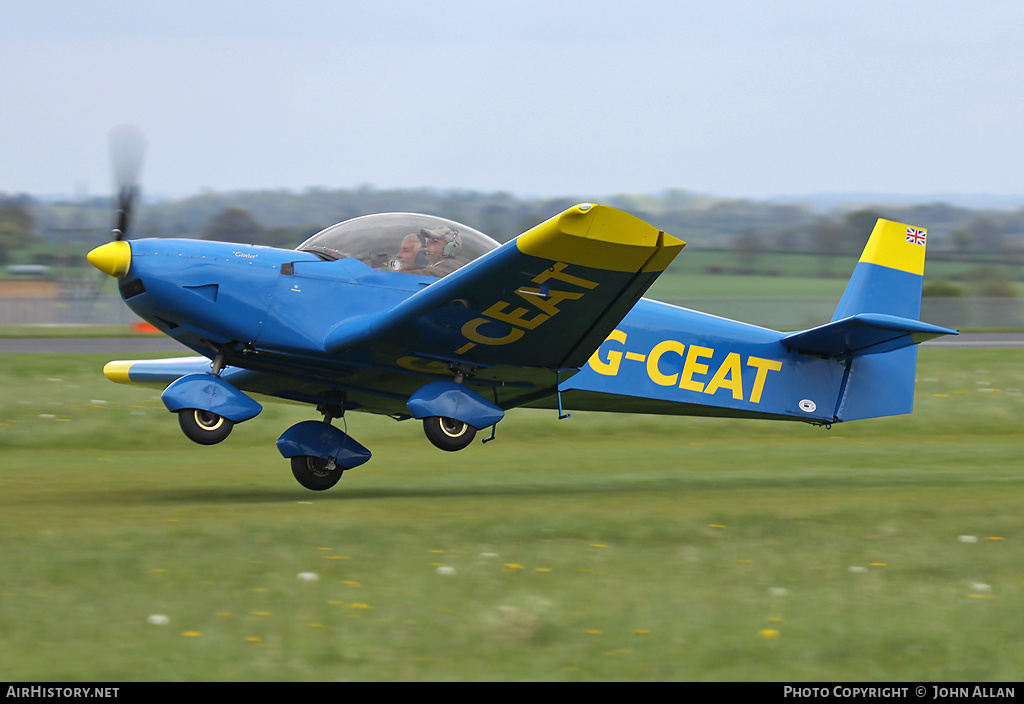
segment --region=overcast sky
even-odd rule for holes
[[[105,194],[111,187],[107,132],[117,123],[137,124],[149,141],[142,181],[147,192],[174,195],[216,190],[370,186],[454,188],[596,199],[601,195],[677,188],[720,195],[754,197],[822,192],[959,193],[1024,194],[1024,4],[1020,0],[832,2],[710,0],[706,2],[511,0],[352,1],[336,0],[4,0],[0,5],[0,192]]]

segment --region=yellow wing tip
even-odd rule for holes
[[[128,384],[132,383],[129,374],[132,362],[128,361],[110,361],[103,368],[104,376],[108,379],[117,383]]]
[[[927,229],[883,219],[878,219],[862,255],[860,261],[923,276],[927,239]]]
[[[686,243],[633,216],[611,207],[587,203],[572,207],[521,235],[517,240],[518,250],[528,255],[600,269],[625,272],[646,271],[663,271]]]

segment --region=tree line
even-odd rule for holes
[[[670,190],[659,194],[611,196],[598,201],[625,210],[694,245],[735,250],[738,261],[754,265],[760,253],[772,251],[800,251],[839,255],[860,252],[878,216],[928,228],[932,251],[999,254],[1014,257],[1024,256],[1024,210],[977,210],[940,203],[920,205],[879,205],[821,212],[802,204],[711,197],[680,190]],[[292,248],[325,226],[365,214],[400,211],[430,213],[464,223],[504,242],[586,198],[582,197],[528,198],[505,193],[419,189],[384,190],[366,186],[354,189],[311,189],[301,192],[284,190],[225,193],[207,192],[185,198],[146,201],[140,206],[133,237],[165,236],[203,238]],[[47,202],[23,195],[0,196],[0,262],[8,261],[16,250],[37,242],[95,244],[109,236],[111,204],[109,197]]]

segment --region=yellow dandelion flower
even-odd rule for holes
[[[589,635],[603,635],[603,631],[599,629],[586,629],[584,632]]]
[[[549,568],[535,568],[535,572],[549,573],[553,571]]]
[[[985,538],[986,540],[991,541],[1002,541],[1006,539],[1002,537],[990,536]]]
[[[353,587],[359,587],[363,586],[359,582],[351,580],[345,580],[340,583],[343,585]]]
[[[644,629],[635,629],[634,634],[638,636],[650,636],[652,632],[650,630]]]
[[[352,603],[349,608],[367,610],[372,610],[374,607],[370,605],[363,603]]]
[[[780,623],[785,621],[782,617],[770,617],[767,619],[771,622],[775,622]]]
[[[513,571],[520,570],[524,569],[522,565],[517,563],[505,563],[504,566],[505,571]]]
[[[708,527],[720,529],[723,529],[727,526],[720,524],[708,524]]]
[[[169,570],[168,569],[160,568],[155,568],[148,571],[152,574],[161,574],[169,572]]]
[[[272,612],[262,611],[254,611],[251,615],[265,617],[272,616]]]
[[[257,636],[249,636],[244,638],[244,642],[255,643],[262,643],[263,639]]]
[[[870,566],[887,566],[887,563],[881,562],[874,562],[870,563]]]
[[[201,637],[201,632],[197,631],[186,631],[182,633],[182,636],[187,637]]]
[[[427,551],[432,554],[444,554],[445,552],[444,550],[436,549],[431,549]]]
[[[764,638],[769,639],[775,639],[780,637],[780,632],[775,629],[763,629],[759,631],[759,635]]]
[[[589,547],[594,548],[599,548],[597,549],[603,548],[607,548],[607,546],[608,545],[604,544],[593,543],[589,545]]]
[[[323,559],[336,560],[346,560],[350,558],[348,556],[334,555],[328,555],[323,557],[325,558]]]

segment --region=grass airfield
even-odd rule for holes
[[[200,447],[186,440],[154,391],[111,384],[100,374],[105,355],[0,355],[0,679],[18,681],[248,680],[780,680],[1017,681],[1024,670],[1024,350],[923,349],[915,414],[819,429],[801,424],[580,413],[558,422],[554,412],[514,411],[500,424],[497,441],[451,454],[430,447],[417,424],[351,413],[347,429],[376,454],[326,493],[308,492],[296,483],[272,443],[288,424],[316,416],[299,406],[272,405],[217,447]]]

